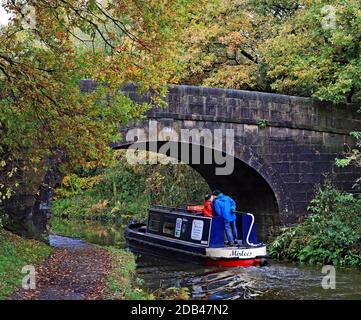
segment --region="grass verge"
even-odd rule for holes
[[[28,240],[4,230],[0,228],[0,300],[3,300],[9,297],[13,291],[21,285],[21,281],[25,274],[21,273],[23,267],[27,265],[33,265],[35,266],[41,263],[48,257],[51,252],[51,247],[41,242],[33,240]]]
[[[136,276],[136,267],[135,256],[130,252],[112,247],[106,247],[112,258],[112,270],[109,274],[107,280],[107,287],[108,291],[105,298],[115,300],[122,300],[126,299],[135,300],[188,300],[190,296],[188,288],[180,288],[170,287],[172,288],[159,289],[151,293],[150,293],[143,289],[144,285],[144,281],[140,278]]]
[[[154,299],[154,295],[147,293],[142,287],[144,281],[136,276],[136,264],[134,255],[130,252],[112,247],[104,248],[108,251],[112,259],[112,269],[109,274],[107,280],[107,291],[105,299],[120,300],[143,300]]]

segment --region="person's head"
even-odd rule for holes
[[[213,199],[213,195],[210,193],[206,193],[205,197],[205,201],[212,201]]]
[[[212,194],[215,198],[219,196],[220,193],[221,195],[221,191],[217,189],[213,191]]]

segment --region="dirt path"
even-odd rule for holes
[[[32,290],[25,290],[21,289],[14,293],[11,299],[18,300],[26,300],[30,299],[39,300],[85,300],[102,299],[104,295],[107,274],[111,271],[111,258],[109,254],[106,250],[90,245],[80,240],[76,240],[60,236],[52,235],[50,238],[50,243],[55,249],[47,260],[40,266],[36,270],[36,289]]]

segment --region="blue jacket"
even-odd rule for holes
[[[232,198],[221,193],[217,197],[213,202],[213,209],[216,215],[223,217],[223,219],[227,222],[231,222],[235,220],[236,218],[236,214],[232,212],[232,211],[236,209],[236,204],[234,200]]]

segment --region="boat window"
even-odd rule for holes
[[[150,231],[159,232],[160,230],[160,217],[159,215],[152,214],[149,218],[149,223],[148,228]]]
[[[175,232],[175,222],[165,222],[163,225],[163,232],[164,234],[168,234],[173,236]]]

